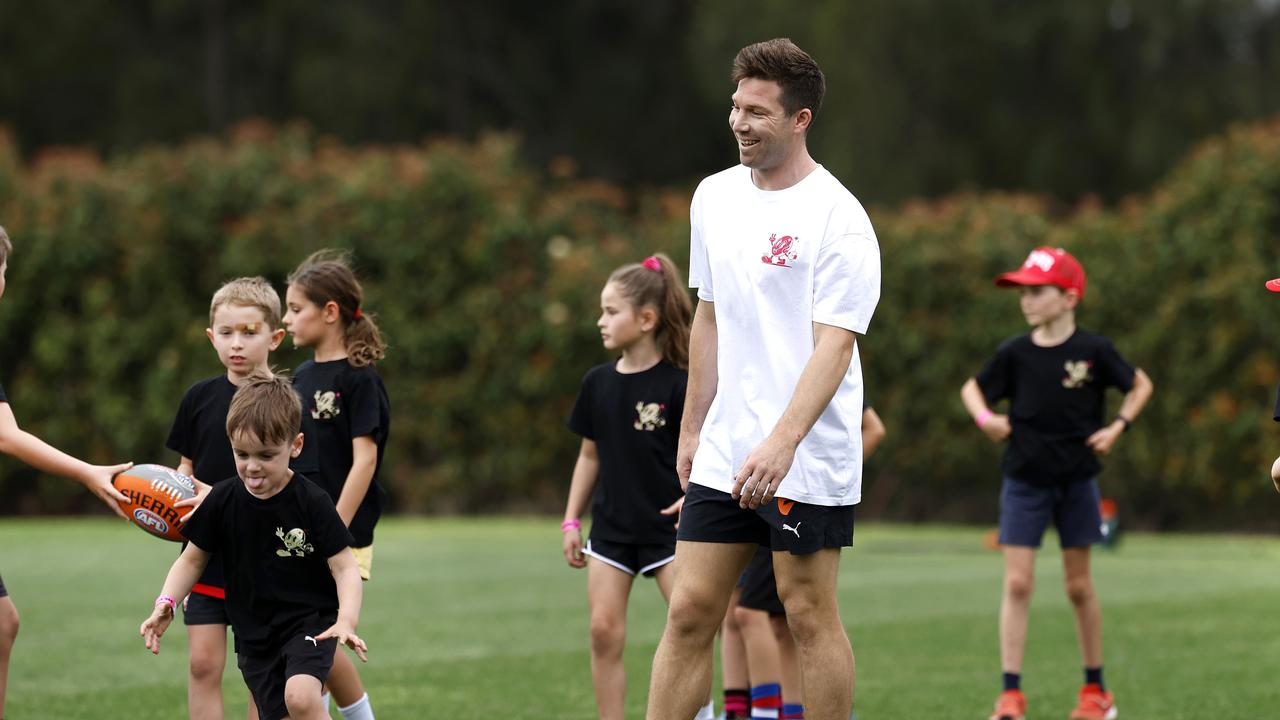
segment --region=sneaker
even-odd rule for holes
[[[1118,714],[1114,701],[1112,693],[1102,691],[1097,684],[1087,684],[1080,689],[1077,706],[1069,716],[1069,720],[1114,720]]]
[[[1001,693],[995,704],[995,709],[989,720],[1023,720],[1026,712],[1026,700],[1021,690],[1006,690]]]

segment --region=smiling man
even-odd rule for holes
[[[860,501],[862,450],[860,445],[863,387],[854,333],[865,333],[880,295],[880,257],[875,235],[864,209],[848,190],[810,156],[805,139],[826,91],[822,72],[812,58],[789,40],[777,39],[742,48],[734,62],[732,79],[737,85],[728,119],[742,163],[702,181],[691,204],[690,282],[700,297],[691,333],[689,380],[676,467],[687,492],[679,525],[675,581],[666,628],[653,664],[648,719],[692,718],[710,691],[712,642],[736,580],[759,545],[772,548],[779,593],[801,653],[807,718],[843,720],[849,716],[854,678],[853,654],[838,612],[836,586],[840,548],[852,545],[854,506]]]

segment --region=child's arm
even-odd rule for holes
[[[140,627],[140,633],[145,639],[146,647],[156,654],[160,652],[160,639],[174,618],[176,599],[185,597],[202,574],[211,556],[193,543],[188,543],[187,547],[171,567],[151,615]]]
[[[863,457],[864,461],[869,458],[886,435],[886,428],[878,414],[872,407],[865,407],[862,418],[862,437]]]
[[[578,458],[573,472],[570,490],[562,526],[562,547],[565,558],[571,567],[580,568],[585,567],[586,562],[582,552],[583,543],[581,534],[580,519],[585,510],[597,483],[600,464],[597,445],[593,440],[583,438]]]
[[[366,435],[352,438],[353,459],[352,466],[346,478],[336,505],[338,512],[344,523],[349,527],[371,484],[377,465],[377,446],[372,436]]]
[[[337,620],[332,626],[315,637],[316,641],[335,637],[339,643],[347,646],[355,652],[361,660],[367,662],[367,644],[355,634],[362,602],[362,583],[356,558],[349,548],[344,548],[328,559],[328,564],[335,581],[338,596],[339,608]]]
[[[180,474],[190,477],[194,482],[197,490],[195,497],[173,503],[175,508],[193,506],[193,510],[201,504],[212,488],[212,485],[204,483],[194,476],[194,460],[182,455],[177,470]],[[184,523],[193,515],[189,513],[178,518],[178,523]]]
[[[1134,376],[1133,385],[1124,397],[1116,419],[1111,423],[1092,434],[1086,441],[1087,446],[1097,454],[1102,455],[1108,454],[1116,440],[1135,419],[1145,406],[1153,392],[1153,383],[1143,370],[1137,369]]]
[[[994,442],[1001,442],[1008,438],[1011,433],[1011,425],[1007,414],[996,414],[989,408],[984,395],[975,378],[970,377],[961,388],[961,398],[967,410],[981,430]]]
[[[93,465],[60,451],[19,427],[9,403],[0,401],[0,453],[11,456],[43,472],[59,475],[72,479],[82,484],[97,496],[120,517],[126,517],[119,504],[129,500],[115,488],[111,481],[114,476],[131,467],[132,462],[111,466]]]

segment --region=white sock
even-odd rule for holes
[[[345,720],[375,720],[367,692],[357,702],[345,707],[339,707],[339,711]]]
[[[322,707],[326,715],[328,715],[330,706],[331,693],[327,692],[324,692],[321,697],[322,703]]]
[[[700,709],[694,720],[715,720],[714,705],[714,701],[709,701],[705,706]]]

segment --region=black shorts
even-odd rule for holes
[[[589,538],[583,553],[633,576],[638,575],[652,577],[657,570],[673,561],[675,556],[675,540],[662,544],[632,544]]]
[[[742,589],[738,603],[740,607],[767,612],[770,616],[785,616],[785,609],[778,593],[773,564],[772,551],[766,547],[759,547],[740,579],[738,584]]]
[[[183,612],[184,621],[186,625],[230,625],[230,620],[227,614],[225,600],[200,593],[193,592],[188,595]]]
[[[3,583],[2,577],[0,580],[0,597],[5,597],[9,595]]]
[[[678,541],[729,543],[752,543],[797,555],[811,554],[821,549],[846,547],[853,545],[854,506],[827,506],[807,504],[779,497],[755,510],[744,509],[727,493],[704,486],[690,483],[679,519]]]
[[[298,675],[309,675],[315,677],[322,683],[326,681],[332,667],[338,640],[332,638],[318,643],[310,636],[299,633],[289,638],[277,653],[258,655],[238,653],[238,665],[247,686],[258,709],[261,720],[279,720],[289,715],[285,699],[285,689],[288,678]],[[329,625],[324,625],[312,631],[318,633]]]

